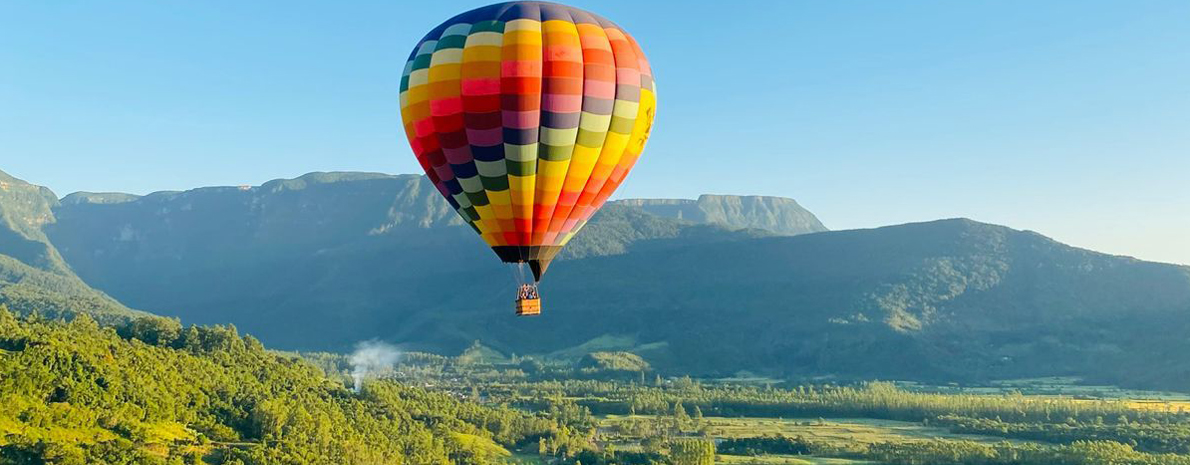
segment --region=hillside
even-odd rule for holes
[[[16,318],[0,305],[0,463],[44,463],[67,464],[100,463],[213,463],[234,464],[381,463],[404,464],[491,463],[492,458],[509,454],[505,447],[521,446],[558,433],[556,422],[514,410],[462,402],[448,395],[381,381],[368,382],[360,394],[352,393],[338,376],[330,378],[303,360],[267,352],[255,338],[239,336],[234,327],[191,327],[186,329],[162,319],[150,319],[148,325],[123,328],[120,335],[85,316],[68,323]]]
[[[118,320],[137,314],[104,294],[91,288],[76,276],[44,233],[44,228],[55,221],[53,210],[58,204],[58,198],[47,188],[30,184],[0,171],[0,302],[15,310],[26,312],[36,309],[46,315],[69,314],[76,310],[84,311],[102,319]]]
[[[54,221],[52,210],[58,203],[57,197],[47,188],[30,184],[0,171],[0,252],[32,267],[56,274],[68,274],[69,270],[57,252],[50,244],[43,231],[45,225]]]
[[[1190,272],[1186,268],[1100,254],[1066,246],[1037,234],[968,220],[948,220],[864,230],[790,234],[789,230],[738,229],[745,225],[791,224],[753,213],[724,216],[659,213],[655,202],[609,204],[571,244],[543,285],[545,317],[526,320],[511,317],[511,277],[472,232],[462,227],[428,184],[418,177],[349,173],[319,173],[249,188],[209,188],[136,197],[92,194],[69,195],[54,211],[57,221],[44,229],[73,269],[89,283],[131,305],[196,323],[232,323],[282,349],[345,351],[358,341],[379,338],[421,350],[457,355],[478,340],[506,355],[534,353],[574,358],[589,352],[633,352],[661,371],[727,376],[742,370],[771,375],[966,381],[1035,376],[1071,375],[1120,384],[1169,387],[1190,381],[1190,361],[1183,335],[1190,326]],[[710,213],[715,205],[754,205],[748,211],[787,211],[760,208],[789,202],[704,198],[693,205]]]

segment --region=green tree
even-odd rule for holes
[[[711,441],[702,439],[683,438],[672,440],[669,444],[670,454],[675,464],[686,465],[713,465],[715,460],[715,444]]]
[[[675,402],[673,410],[673,415],[676,428],[680,431],[684,429],[691,421],[689,416],[680,402]]]

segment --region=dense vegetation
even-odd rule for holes
[[[456,358],[410,352],[380,380],[365,382],[360,393],[353,393],[345,376],[351,368],[345,356],[330,354],[293,355],[267,351],[255,338],[240,336],[234,327],[182,327],[175,319],[145,318],[108,328],[83,315],[68,322],[34,315],[20,318],[0,309],[0,463],[140,463],[285,464],[328,463],[498,463],[533,455],[564,464],[711,464],[717,456],[809,455],[895,464],[1190,464],[1186,449],[1190,415],[1174,409],[1138,409],[1122,401],[1012,395],[959,395],[904,391],[884,382],[855,385],[751,385],[702,381],[685,377],[625,376],[624,365],[635,358],[606,353],[571,365],[528,358],[492,359],[481,345]],[[792,421],[809,433],[826,418],[898,420],[952,433],[932,440],[827,441],[823,438],[737,429],[748,422],[734,419],[819,418]],[[997,437],[1026,442],[990,442],[968,438]]]
[[[0,304],[5,304],[13,311],[25,314],[36,311],[46,316],[59,317],[69,317],[80,313],[89,315],[98,321],[110,323],[124,322],[131,318],[141,317],[147,315],[129,309],[103,294],[90,288],[76,277],[69,275],[62,275],[37,269],[8,256],[0,255]]]
[[[756,456],[773,454],[778,455],[807,455],[814,452],[814,447],[802,438],[794,438],[778,435],[738,438],[730,438],[725,440],[717,446],[717,450],[722,453],[735,455]]]
[[[255,338],[240,336],[234,327],[182,327],[175,321],[157,318],[143,319],[121,328],[102,327],[83,314],[68,323],[35,317],[19,318],[0,306],[0,463],[43,463],[66,464],[101,463],[145,463],[310,464],[340,463],[377,464],[487,463],[507,454],[506,448],[535,445],[538,440],[565,447],[566,427],[552,419],[497,406],[486,407],[447,395],[387,382],[367,383],[360,394],[352,393],[340,379],[330,378],[305,361],[268,352]]]
[[[606,372],[610,371],[636,373],[650,371],[651,367],[644,359],[635,354],[627,352],[593,352],[585,355],[580,361],[579,365],[584,368]]]
[[[464,363],[455,358],[412,354],[397,369],[404,382],[431,384],[443,392],[470,393],[490,403],[505,403],[563,418],[573,425],[597,424],[599,432],[590,439],[596,450],[582,450],[568,459],[585,463],[664,463],[675,460],[675,450],[686,451],[679,441],[720,439],[714,453],[732,456],[807,455],[900,464],[1098,464],[1102,463],[1169,464],[1190,463],[1185,445],[1190,436],[1190,414],[1178,408],[1139,408],[1123,400],[1021,395],[942,394],[906,391],[881,382],[852,385],[791,385],[769,382],[759,385],[702,381],[686,377],[666,378],[650,375],[643,384],[637,377],[625,379],[615,367],[592,371],[590,360],[570,366],[526,358],[494,363]],[[884,437],[864,440],[858,432],[844,440],[827,440],[822,436],[774,434],[762,419],[798,424],[801,431],[812,432],[831,423],[822,418],[893,421],[935,431],[922,437],[894,440]],[[335,357],[322,356],[320,364],[337,371]],[[559,412],[558,399],[574,399],[564,414]]]

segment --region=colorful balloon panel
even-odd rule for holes
[[[456,16],[430,31],[415,47],[406,64],[399,91],[402,119],[411,147],[430,180],[458,213],[506,261],[542,261],[546,263],[567,243],[622,182],[642,152],[652,126],[656,102],[652,72],[638,44],[628,33],[602,17],[564,5],[540,2],[509,2],[482,7]]]

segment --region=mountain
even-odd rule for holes
[[[682,219],[698,223],[713,223],[736,229],[750,228],[767,230],[782,235],[794,235],[827,231],[826,227],[815,216],[792,199],[776,197],[754,196],[702,195],[696,200],[682,199],[630,199],[620,200],[613,203],[640,208],[646,212],[660,217]]]
[[[76,276],[44,234],[44,228],[56,220],[52,210],[58,206],[58,199],[50,189],[30,184],[0,170],[0,302],[17,311],[28,312],[35,308],[48,316],[73,313],[78,308],[103,319],[118,319],[139,314],[130,310],[101,292],[92,289]]]
[[[593,352],[630,352],[663,372],[726,376],[741,371],[783,376],[972,381],[1020,377],[1070,375],[1119,384],[1167,387],[1190,381],[1190,343],[1190,269],[1101,254],[1060,244],[1039,234],[960,219],[859,230],[793,234],[787,226],[806,218],[794,202],[741,197],[704,197],[697,201],[624,201],[606,206],[571,244],[543,283],[544,317],[523,320],[511,316],[512,281],[504,268],[421,177],[354,173],[317,173],[256,187],[209,188],[147,195],[75,194],[62,200],[42,230],[84,280],[130,305],[195,323],[233,323],[269,344],[288,349],[345,351],[357,341],[380,337],[419,350],[458,354],[477,342],[504,354],[541,354],[574,359]]]
[[[475,323],[508,345],[487,343],[498,349],[531,352],[547,351],[611,334],[632,336],[633,343],[618,350],[638,350],[655,364],[693,373],[727,374],[736,370],[759,370],[786,375],[833,375],[941,381],[967,381],[1063,374],[1127,384],[1144,378],[1148,385],[1174,386],[1190,379],[1185,367],[1190,346],[1183,336],[1190,327],[1190,269],[1100,254],[1066,246],[1037,234],[966,220],[946,220],[873,229],[754,239],[663,250],[641,250],[631,254],[580,261],[558,269],[545,290],[547,317],[527,323],[490,318]]]
[[[312,173],[296,179],[273,181],[257,187],[205,188],[182,192],[160,192],[141,197],[124,194],[77,193],[67,196],[54,211],[58,221],[44,228],[85,281],[114,295],[130,305],[194,322],[215,324],[233,321],[269,342],[286,347],[332,349],[347,347],[366,335],[359,330],[383,323],[392,326],[393,306],[421,306],[432,296],[430,283],[413,286],[431,272],[460,272],[480,268],[510,287],[509,273],[441,198],[435,188],[421,176],[362,173]],[[731,231],[721,227],[660,218],[631,207],[609,205],[562,254],[561,260],[626,253],[631,245],[644,240],[698,242],[754,237],[771,234],[760,230]],[[311,321],[289,318],[291,314],[320,315]],[[377,290],[378,282],[390,282]]]
[[[46,224],[54,221],[52,210],[58,203],[57,197],[47,188],[33,185],[0,171],[0,253],[29,266],[46,272],[58,274],[68,274],[69,270],[58,253],[49,242],[42,229]]]

